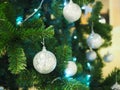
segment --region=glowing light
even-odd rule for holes
[[[39,18],[41,15],[40,13],[37,14]]]
[[[90,85],[90,81],[91,75],[89,73],[86,77],[86,85],[89,86]]]
[[[91,77],[92,76],[88,74],[86,77],[87,81],[89,81]]]
[[[84,5],[80,8],[83,10],[85,10],[86,6],[87,5]]]
[[[68,1],[66,0],[64,0],[64,5],[65,7],[68,3]]]
[[[16,24],[19,25],[22,23],[23,19],[23,17],[22,16],[18,16],[16,19]]]
[[[73,61],[76,62],[77,60],[77,58],[75,57],[73,57]]]
[[[75,39],[77,39],[77,36],[72,37]]]
[[[88,87],[90,84],[90,82],[85,83],[87,84]]]
[[[70,77],[71,71],[65,70],[64,74],[65,72],[65,77],[68,77],[66,78]]]
[[[41,15],[40,13],[36,13],[34,16],[34,18],[39,19]]]
[[[39,11],[37,10],[39,9],[34,9],[35,12]]]
[[[87,63],[87,66],[90,67],[91,67],[90,63]]]

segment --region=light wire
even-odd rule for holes
[[[37,11],[35,11],[26,18],[24,19],[22,23],[23,23],[33,16],[35,14],[36,14],[41,7],[44,1],[45,0],[42,0],[39,5],[37,9]]]

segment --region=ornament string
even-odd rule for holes
[[[22,23],[23,23],[33,16],[35,14],[36,14],[41,7],[44,1],[45,0],[42,0],[39,5],[37,9],[37,11],[35,11],[26,18],[24,19]]]
[[[91,28],[91,33],[94,34],[93,23],[92,21]]]
[[[41,43],[44,47],[45,45],[45,41],[43,37],[43,41]]]
[[[44,37],[43,40],[41,43],[43,46],[43,48],[42,49],[46,51],[45,42]]]

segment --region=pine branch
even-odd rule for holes
[[[16,18],[15,14],[15,10],[12,9],[14,9],[11,3],[5,2],[3,3],[1,3],[0,6],[1,7],[0,10],[0,18],[5,19],[14,24],[16,23],[14,22]],[[1,16],[2,16],[2,17],[1,18]]]
[[[71,80],[65,81],[65,85],[64,83],[63,88],[62,90],[89,90],[89,88],[85,85],[81,83],[81,82],[74,79],[69,79]]]
[[[25,70],[19,74],[19,76],[16,81],[17,81],[17,83],[19,86],[24,88],[25,87],[26,87],[28,88],[33,86],[39,83],[37,82],[40,82],[38,76],[35,74],[39,74],[34,71],[36,70],[31,70],[27,71],[29,70]],[[23,81],[25,82],[22,82]]]
[[[27,38],[49,38],[53,37],[54,33],[53,27],[51,26],[45,29],[45,27],[44,29],[42,25],[39,29],[35,29],[31,28],[32,29],[24,30],[22,33],[22,38],[23,40]]]
[[[59,46],[55,48],[55,52],[57,59],[58,66],[61,70],[61,72],[62,72],[68,62],[67,61],[71,60],[72,56],[72,52],[71,47],[70,47],[66,45],[62,45],[64,46]]]
[[[97,1],[95,5],[93,7],[92,13],[91,17],[89,21],[92,22],[98,22],[99,17],[101,9],[102,9],[103,5],[100,1]]]
[[[12,72],[10,73],[16,74],[20,73],[23,69],[24,71],[26,67],[26,59],[25,54],[22,48],[11,48],[13,49],[9,49],[8,53],[9,61],[9,68],[8,69]]]
[[[13,37],[12,34],[13,31],[15,31],[15,29],[13,25],[9,22],[5,20],[1,20],[3,21],[0,21],[0,55],[4,55],[6,51],[6,49],[10,40],[11,40],[11,37]],[[6,26],[7,26],[7,27],[6,28]]]
[[[6,4],[2,3],[0,5],[0,19],[3,20],[1,19],[6,19],[5,15],[3,11],[4,7],[5,9],[5,5]]]

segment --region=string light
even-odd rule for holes
[[[90,82],[85,83],[87,84],[88,87],[90,84]]]
[[[40,13],[37,14],[40,18],[41,14]]]
[[[75,57],[73,57],[73,61],[76,62],[77,60],[77,58]]]
[[[68,1],[66,0],[64,0],[64,4],[63,4],[65,7],[68,3]]]
[[[65,70],[64,73],[65,73],[65,77],[67,78],[71,77],[70,76],[71,71]]]
[[[87,75],[86,76],[86,85],[89,86],[90,84],[91,75],[89,74]]]
[[[33,16],[38,19],[41,15],[38,11],[38,9],[34,9],[34,13],[35,12],[37,13]]]
[[[89,81],[91,77],[91,75],[89,73],[86,77],[87,81]]]
[[[21,25],[23,21],[23,17],[22,16],[18,16],[16,19],[16,23],[17,25]]]
[[[77,38],[76,34],[73,38],[76,39],[77,39]]]
[[[90,63],[87,63],[87,66],[90,67],[91,67]]]
[[[45,0],[42,0],[39,5],[38,8],[34,9],[34,12],[28,16],[28,17],[24,19],[22,23],[24,23],[26,21],[38,12],[38,11],[41,7],[44,1]]]
[[[38,10],[39,9],[34,9],[34,12],[37,12]]]
[[[85,10],[86,6],[87,5],[84,5],[80,8],[83,10]]]

